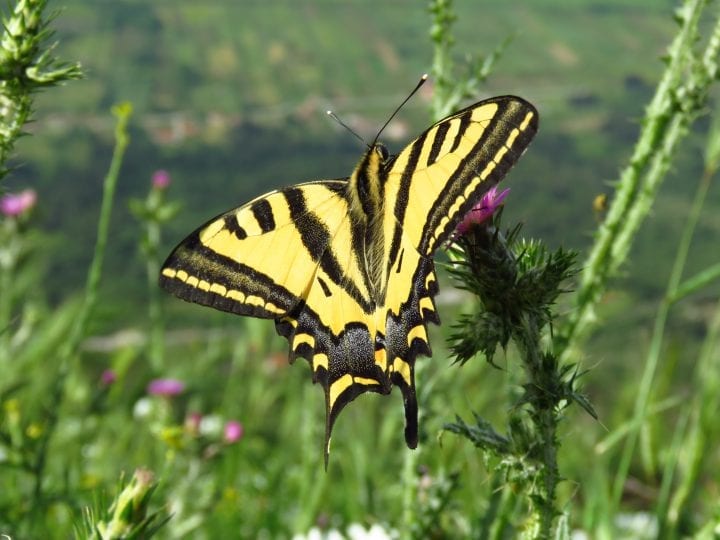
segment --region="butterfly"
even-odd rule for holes
[[[459,222],[480,197],[503,178],[527,147],[538,128],[538,112],[529,102],[514,96],[500,96],[475,103],[433,124],[398,154],[391,156],[384,145],[376,141],[369,145],[350,177],[304,183],[275,190],[214,218],[194,231],[173,250],[161,268],[160,285],[179,298],[236,314],[273,319],[278,333],[288,339],[290,362],[302,356],[310,362],[313,381],[323,387],[326,401],[325,458],[327,464],[332,428],[341,410],[362,392],[390,393],[393,386],[399,386],[404,399],[406,445],[416,448],[418,431],[414,365],[418,355],[431,355],[426,324],[440,322],[433,299],[439,289],[433,261],[434,252],[448,240]]]

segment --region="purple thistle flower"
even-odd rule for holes
[[[171,397],[181,394],[185,388],[185,383],[176,379],[167,378],[165,379],[155,379],[150,382],[147,388],[147,392],[152,395]]]
[[[153,188],[161,190],[165,189],[170,185],[171,181],[170,174],[165,170],[160,169],[154,172],[152,176],[152,184]]]
[[[117,378],[117,375],[114,370],[110,369],[105,369],[101,375],[101,382],[103,386],[109,386],[115,382]]]
[[[0,213],[9,217],[16,217],[31,209],[36,204],[37,196],[35,190],[27,189],[17,193],[8,193],[0,198]]]
[[[456,228],[456,235],[460,236],[466,234],[473,225],[477,225],[483,222],[492,215],[502,203],[511,189],[507,188],[499,193],[497,191],[497,186],[493,186],[483,195],[481,199],[464,217]]]
[[[234,443],[238,441],[242,438],[244,431],[243,425],[239,422],[234,420],[230,420],[225,424],[224,433],[224,441],[230,444]]]

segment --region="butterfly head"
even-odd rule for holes
[[[387,162],[390,157],[390,153],[387,148],[383,143],[375,142],[370,148],[368,155],[368,165],[374,168],[381,169]]]
[[[384,169],[390,159],[390,155],[388,149],[383,143],[376,142],[371,145],[368,145],[368,148],[356,171],[366,176],[374,177],[378,175],[380,171]]]
[[[374,145],[373,150],[379,155],[381,163],[383,163],[388,160],[389,154],[386,146],[382,143],[376,142]]]

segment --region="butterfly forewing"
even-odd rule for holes
[[[385,217],[387,229],[393,229],[394,237],[404,232],[422,255],[432,256],[436,248],[448,238],[461,218],[479,199],[481,195],[503,178],[511,166],[517,161],[536,133],[538,124],[538,113],[531,104],[517,97],[503,96],[484,101],[469,107],[435,124],[404,149],[393,162],[387,174],[386,197],[388,212]],[[387,254],[389,263],[394,262],[393,244],[389,243]]]
[[[174,250],[163,265],[160,280],[162,286],[183,299],[239,314],[270,318],[277,318],[293,310],[304,297],[318,264],[311,249],[307,247],[299,236],[296,223],[310,211],[292,205],[291,189],[269,193],[212,220],[195,231]],[[317,211],[336,216],[338,225],[343,219],[343,199],[336,194],[336,190],[342,190],[344,182],[312,182],[301,189],[313,196]],[[326,246],[312,248],[322,253]]]

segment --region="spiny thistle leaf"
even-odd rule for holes
[[[452,423],[446,423],[443,427],[443,429],[462,436],[468,439],[476,446],[491,451],[499,456],[507,454],[510,450],[512,441],[496,432],[489,423],[477,415],[475,415],[476,426],[468,425],[460,416],[456,416],[456,422]]]

